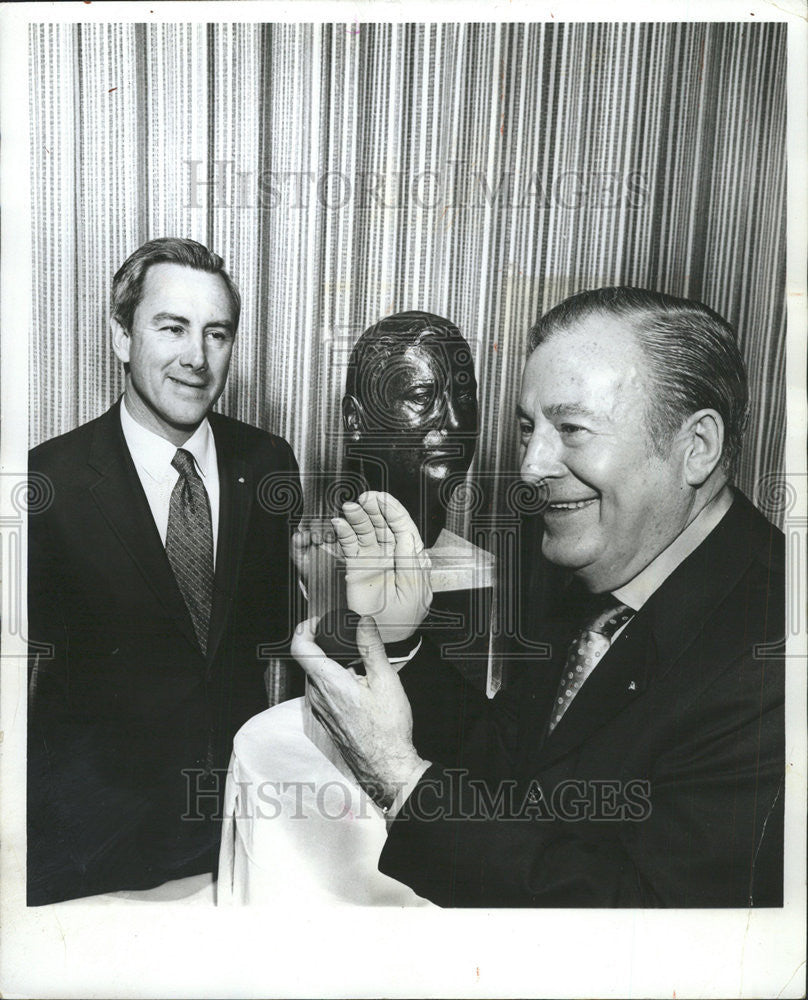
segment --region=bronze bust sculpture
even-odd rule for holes
[[[384,317],[365,331],[351,350],[342,405],[345,468],[353,488],[390,493],[407,509],[431,557],[432,609],[422,628],[432,641],[432,652],[403,671],[402,679],[413,706],[414,723],[428,747],[442,747],[453,761],[460,745],[456,720],[469,718],[484,705],[489,649],[487,630],[475,637],[471,621],[473,604],[489,613],[494,567],[494,557],[446,528],[447,508],[453,492],[465,479],[475,453],[479,433],[477,391],[471,348],[456,326],[446,319],[424,311],[407,311]],[[341,559],[331,544],[320,548],[309,588],[310,606],[318,615],[317,642],[333,658],[360,670],[354,636],[356,615],[346,609],[344,577],[338,568]],[[330,741],[308,711],[305,717],[305,733],[339,769],[345,767]]]
[[[354,347],[349,360],[345,394],[342,401],[346,468],[359,473],[369,489],[389,492],[405,506],[418,527],[427,549],[434,544],[446,522],[446,505],[454,487],[464,479],[474,455],[478,436],[477,386],[470,347],[454,323],[430,312],[408,311],[385,317],[366,330]]]

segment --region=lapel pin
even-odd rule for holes
[[[240,477],[239,476],[238,481],[240,484],[244,484],[245,482],[245,481],[244,477]]]
[[[631,680],[628,686],[628,690],[631,691],[635,691],[636,689],[636,684],[634,680]]]

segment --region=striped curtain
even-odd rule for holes
[[[752,417],[738,484],[754,498],[760,480],[783,466],[785,305],[785,26],[781,24],[355,24],[33,25],[30,32],[34,276],[30,363],[32,445],[102,413],[122,390],[122,373],[110,350],[106,321],[111,276],[129,253],[150,237],[172,234],[195,238],[223,255],[244,296],[241,330],[221,410],[288,438],[303,469],[308,511],[319,512],[327,484],[340,466],[339,407],[349,349],[364,328],[386,313],[424,308],[454,320],[472,345],[480,388],[482,438],[471,474],[494,511],[502,501],[502,477],[516,465],[514,410],[528,327],[541,312],[577,290],[612,284],[637,285],[703,300],[736,326],[751,375]]]

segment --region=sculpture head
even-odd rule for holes
[[[453,323],[432,313],[409,311],[387,316],[368,329],[355,345],[350,358],[342,409],[346,441],[346,460],[360,470],[370,489],[389,491],[402,502],[416,522],[427,546],[433,544],[446,520],[445,502],[453,484],[461,482],[473,460],[478,433],[477,387],[470,347]]]

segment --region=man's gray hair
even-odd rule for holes
[[[595,315],[628,319],[647,362],[647,423],[654,450],[661,455],[667,454],[673,438],[685,419],[698,410],[709,408],[718,412],[724,423],[723,468],[732,477],[736,467],[748,418],[748,387],[746,370],[733,328],[715,312],[700,302],[631,287],[609,287],[573,295],[543,315],[529,333],[529,353],[553,335]]]
[[[136,307],[141,299],[143,284],[148,268],[157,263],[173,263],[220,276],[224,282],[233,310],[235,332],[240,317],[241,301],[239,290],[226,270],[222,258],[199,243],[189,239],[174,237],[164,237],[148,241],[131,254],[113,277],[111,300],[111,315],[130,333]]]

